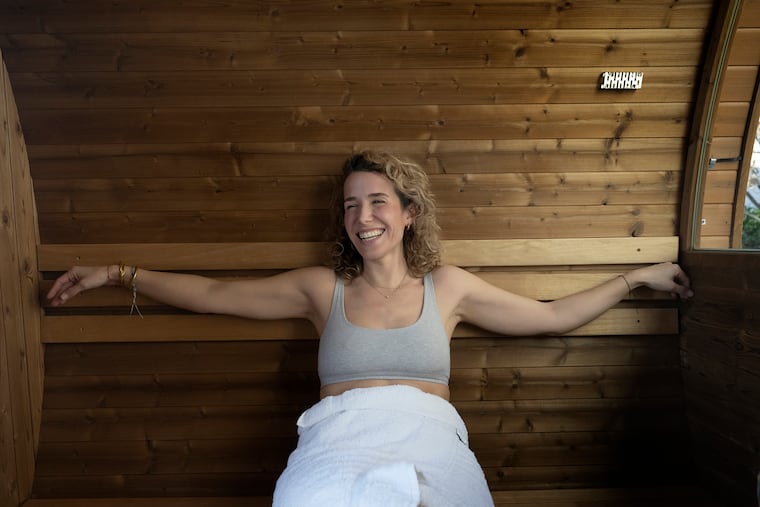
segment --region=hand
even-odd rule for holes
[[[64,304],[65,302],[83,291],[107,285],[118,285],[118,267],[116,267],[116,279],[112,280],[109,275],[109,266],[87,267],[89,266],[75,266],[58,278],[46,296],[51,302],[52,306],[58,306]]]
[[[678,264],[668,262],[649,266],[632,271],[626,277],[631,279],[654,290],[669,292],[675,297],[679,297],[685,299],[693,296],[693,292],[690,288],[690,281],[688,277]]]

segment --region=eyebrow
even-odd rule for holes
[[[373,197],[389,197],[389,195],[383,192],[378,192],[369,194],[368,193],[368,197],[372,198]],[[344,203],[351,201],[357,201],[358,197],[353,196],[349,196],[349,197],[344,198]]]

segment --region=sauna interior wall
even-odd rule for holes
[[[328,192],[344,158],[359,149],[384,147],[419,160],[432,177],[445,240],[502,240],[675,238],[685,145],[713,4],[708,0],[616,2],[363,2],[192,2],[179,9],[169,0],[146,2],[7,0],[0,4],[0,41],[27,140],[43,245],[192,243],[322,241]],[[38,497],[268,494],[295,441],[294,418],[317,397],[315,340],[269,340],[83,343],[58,335],[47,347],[43,415],[34,491]],[[493,489],[642,485],[686,480],[689,472],[676,330],[666,323],[646,322],[659,331],[641,334],[625,326],[588,336],[508,339],[481,335],[453,341],[452,394],[472,433],[471,442]],[[598,261],[581,267],[541,266],[488,268],[529,295],[549,299],[632,266],[605,265],[605,250],[598,250]],[[642,90],[600,92],[602,71],[643,71]],[[128,312],[127,297],[116,301],[95,297],[68,312],[101,316]],[[620,306],[628,309],[676,311],[672,303],[641,291]],[[233,270],[215,276],[261,275]],[[147,305],[143,311],[170,313],[169,309]],[[105,342],[115,327],[102,326]]]

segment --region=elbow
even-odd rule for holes
[[[582,325],[573,315],[569,315],[565,312],[562,312],[551,303],[548,303],[547,307],[549,311],[543,321],[545,323],[546,327],[544,334],[550,336],[556,336],[563,335],[576,329]]]

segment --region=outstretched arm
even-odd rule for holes
[[[688,278],[679,265],[671,263],[662,263],[630,271],[593,288],[548,303],[558,332],[566,332],[576,328],[594,319],[624,298],[632,290],[641,286],[646,286],[654,290],[668,292],[677,297],[684,299],[692,295]]]
[[[154,271],[137,268],[134,280],[140,294],[169,305],[199,313],[219,313],[259,319],[302,318],[313,318],[315,310],[316,291],[320,290],[320,280],[324,279],[328,284],[334,280],[334,275],[324,268],[304,268],[257,280],[224,281],[195,275]],[[47,295],[53,306],[61,305],[81,292],[104,286],[124,286],[131,289],[132,279],[132,266],[125,266],[121,273],[118,265],[93,267],[75,266],[58,278]]]
[[[689,298],[692,294],[689,279],[678,264],[662,263],[630,271],[594,287],[551,302],[542,302],[516,295],[493,286],[468,273],[460,272],[457,276],[459,286],[463,288],[462,298],[459,302],[457,320],[471,323],[498,333],[513,335],[557,334],[564,333],[581,326],[596,318],[621,300],[633,289],[643,286],[660,291],[665,291],[682,298]]]

